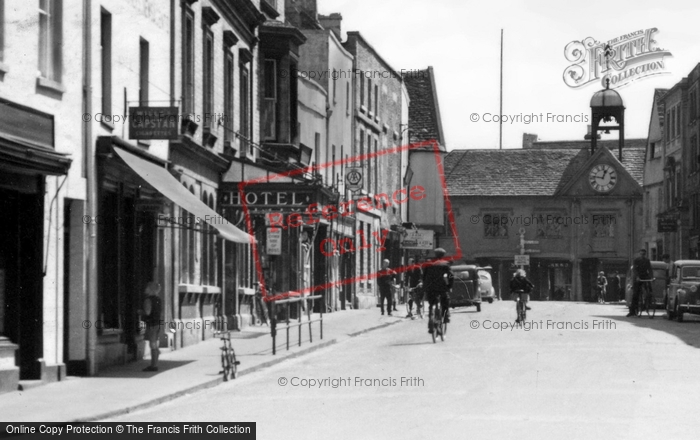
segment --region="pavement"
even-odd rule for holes
[[[190,393],[222,384],[220,353],[221,342],[217,337],[174,351],[161,351],[158,372],[142,372],[151,361],[145,360],[112,367],[101,371],[97,377],[67,377],[65,380],[25,390],[0,395],[0,412],[4,421],[60,423],[95,421],[115,417],[151,407]],[[232,333],[232,344],[240,363],[238,371],[239,377],[306,354],[361,334],[405,321],[405,309],[394,312],[394,316],[382,316],[377,308],[372,309],[340,311],[323,315],[323,339],[320,339],[319,323],[313,323],[313,342],[309,341],[308,325],[302,327],[302,345],[298,345],[298,328],[290,329],[290,349],[286,350],[286,332],[278,327],[276,354],[272,355],[272,340],[269,327],[265,325]],[[313,320],[319,315],[312,315]]]

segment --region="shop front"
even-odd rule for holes
[[[8,101],[0,100],[0,214],[0,319],[0,393],[17,390],[19,380],[37,380],[48,374],[44,359],[44,345],[54,343],[45,339],[45,333],[54,335],[59,332],[44,328],[44,277],[46,273],[45,246],[45,231],[46,207],[58,194],[58,188],[52,189],[46,184],[47,176],[59,176],[63,181],[72,162],[67,155],[56,152],[54,148],[54,117]],[[56,229],[56,224],[47,227]]]
[[[172,331],[163,332],[161,345],[177,348],[205,339],[204,331],[213,332],[218,306],[221,302],[221,285],[208,285],[217,280],[216,260],[209,260],[210,253],[202,254],[202,250],[222,244],[224,240],[239,243],[250,243],[250,236],[227,222],[207,204],[174,176],[179,174],[167,161],[115,136],[98,138],[97,147],[99,188],[98,231],[98,317],[96,361],[99,368],[142,358],[146,350],[137,313],[143,303],[145,286],[152,280],[160,284],[164,320]],[[177,249],[187,248],[186,259]]]
[[[257,274],[262,275],[262,279],[256,280],[262,283],[267,297],[283,294],[323,295],[324,299],[314,303],[314,310],[318,312],[322,306],[325,312],[333,310],[332,304],[338,301],[333,298],[334,274],[339,274],[340,254],[337,237],[334,231],[341,215],[332,213],[328,210],[324,211],[325,207],[337,207],[337,194],[322,186],[303,183],[263,183],[247,185],[243,193],[239,193],[238,183],[223,182],[221,186],[221,208],[223,216],[233,222],[249,223],[250,231],[256,239],[253,264]],[[242,298],[238,298],[239,306],[235,311],[245,323],[247,310],[242,307]],[[292,312],[295,316],[299,309],[295,307]]]

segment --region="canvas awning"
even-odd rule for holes
[[[124,161],[129,167],[164,196],[185,210],[214,227],[222,238],[237,243],[251,244],[255,241],[254,237],[229,223],[213,210],[191,193],[165,168],[141,158],[121,148],[114,146],[114,150]]]

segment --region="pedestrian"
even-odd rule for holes
[[[652,278],[652,269],[650,260],[646,256],[646,249],[639,249],[639,256],[634,260],[633,265],[632,277],[633,279],[633,294],[631,302],[629,305],[629,313],[625,316],[629,317],[636,316],[637,309],[642,282],[641,280],[648,280]]]
[[[598,275],[597,282],[598,296],[599,294],[598,299],[601,303],[605,303],[606,291],[608,283],[604,271],[600,271]]]
[[[621,284],[621,280],[618,272],[614,271],[609,283],[612,302],[617,298],[621,301],[623,298],[623,294],[622,296],[620,290]]]
[[[416,289],[422,280],[422,271],[420,265],[415,265],[414,267],[415,262],[414,258],[409,258],[408,264],[411,269],[406,272],[405,279],[405,284],[410,292],[408,302],[409,310],[407,318],[413,317],[412,310],[415,296],[416,299],[416,305],[417,313],[420,314],[420,309],[421,305],[418,300],[418,293]]]
[[[378,275],[378,285],[380,292],[380,300],[381,314],[384,315],[384,300],[386,297],[387,305],[387,314],[392,317],[392,300],[396,274],[393,270],[389,268],[390,261],[388,259],[384,259],[382,263],[382,268]]]
[[[670,284],[671,278],[671,274],[672,262],[669,254],[663,254],[662,257],[662,261],[667,264],[666,265],[665,275],[666,279],[665,282],[665,286],[667,289]]]
[[[145,339],[148,341],[151,353],[151,364],[142,371],[153,372],[158,371],[159,343],[162,327],[161,316],[162,312],[161,301],[159,294],[161,285],[151,280],[148,284],[145,290],[145,297],[143,303],[143,310],[138,311],[142,317],[142,321],[146,324]]]

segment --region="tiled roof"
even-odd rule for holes
[[[591,140],[576,140],[572,141],[539,141],[533,142],[531,146],[524,145],[523,148],[530,149],[573,149],[590,148]],[[625,139],[625,148],[645,148],[647,143],[647,138],[636,138],[634,139]],[[618,147],[618,140],[604,140],[597,140],[597,148],[604,146],[611,151],[617,151]]]
[[[449,196],[552,196],[563,187],[577,174],[590,158],[590,148],[575,149],[571,148],[546,148],[542,149],[469,150],[454,150],[448,153],[444,161],[445,177]],[[643,172],[644,148],[624,147],[622,165],[641,186],[643,182]],[[616,158],[618,151],[611,151]]]
[[[433,68],[429,67],[428,69],[408,72],[403,75],[404,81],[409,94],[409,127],[411,131],[411,142],[418,142],[430,140],[437,140],[440,145],[444,147],[445,142],[442,130],[438,100],[435,87]]]

